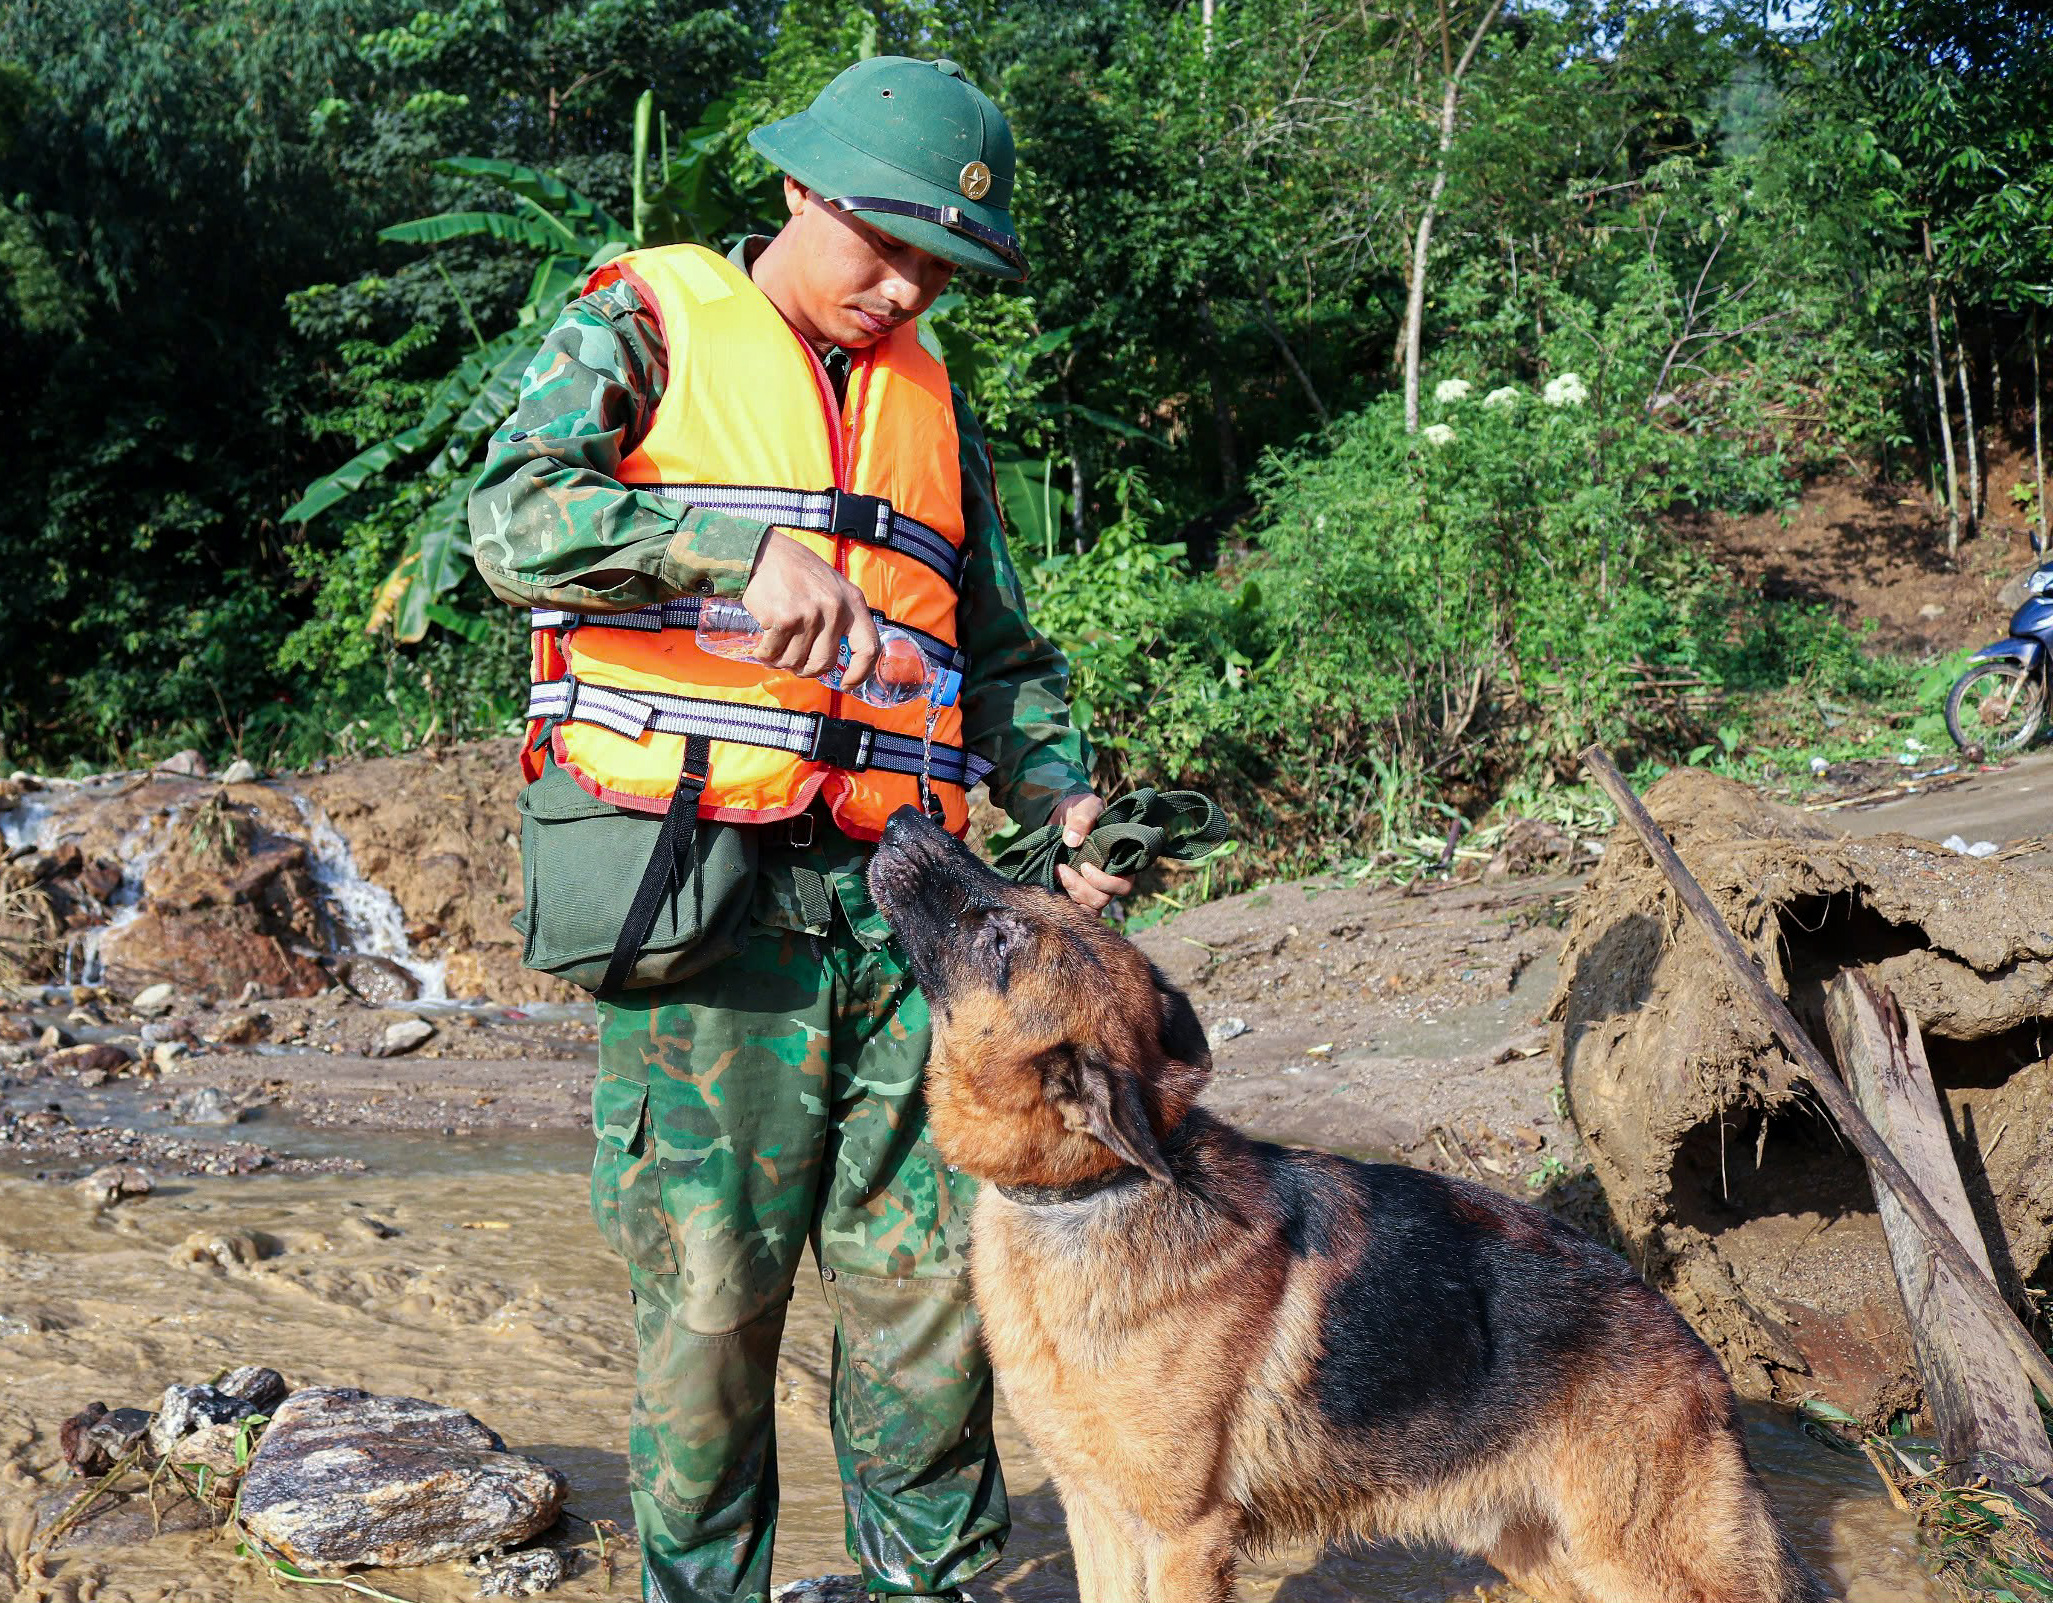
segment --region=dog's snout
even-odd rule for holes
[[[952,842],[952,837],[915,807],[907,805],[896,810],[888,820],[879,842],[880,850],[906,855]]]

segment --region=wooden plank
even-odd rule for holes
[[[2008,1341],[1979,1311],[1898,1197],[1878,1182],[1877,1203],[1942,1455],[1951,1464],[1969,1466],[2023,1486],[2053,1474],[2053,1452],[2029,1383],[2018,1367]],[[1989,1256],[1967,1196],[1920,1036],[1891,994],[1855,970],[1834,979],[1826,995],[1826,1021],[1840,1067],[1864,1112],[1982,1274],[1994,1277]]]

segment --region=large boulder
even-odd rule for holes
[[[118,991],[167,980],[181,991],[211,1000],[237,996],[252,984],[262,996],[301,997],[318,995],[329,986],[328,975],[311,956],[290,946],[266,929],[251,909],[233,906],[181,913],[148,910],[105,935],[100,948],[106,983]]]
[[[1719,1351],[1743,1392],[1794,1399],[1820,1393],[1874,1424],[1919,1399],[1912,1354],[1866,1171],[1797,1083],[1792,1067],[1634,836],[1621,828],[1577,902],[1551,1007],[1567,1096],[1627,1255]],[[1744,785],[1692,770],[1674,770],[1648,791],[1646,804],[1766,978],[1823,1045],[1823,991],[1842,969],[1860,969],[1891,989],[1920,1026],[1966,1184],[1999,1278],[2014,1296],[2053,1251],[2053,981],[2053,872],[2027,863],[1976,859],[1903,834],[1845,840],[1813,816],[1767,803]]]
[[[357,1566],[411,1566],[439,1562],[521,1542],[555,1522],[568,1490],[562,1474],[539,1461],[506,1452],[502,1438],[462,1411],[413,1398],[377,1396],[347,1387],[300,1390],[279,1406],[245,1473],[240,1508],[243,1525],[259,1542],[312,1575],[333,1575]]]

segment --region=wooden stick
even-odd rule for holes
[[[1680,901],[1704,929],[1714,951],[1755,1004],[1801,1075],[1818,1095],[1842,1133],[1901,1202],[1974,1305],[2007,1337],[2031,1381],[2048,1401],[2053,1403],[2053,1362],[2027,1331],[1991,1279],[1979,1268],[1863,1114],[1832,1067],[1775,992],[1601,746],[1592,745],[1581,754],[1581,761],[1613,801],[1676,892]]]
[[[1877,1187],[1878,1208],[1942,1456],[1953,1466],[1971,1466],[2001,1484],[2040,1523],[2053,1507],[2036,1486],[2053,1478],[2053,1447],[2028,1382],[2012,1362],[2002,1334],[1973,1309],[1895,1195]],[[1841,1072],[1862,1109],[1911,1172],[1984,1275],[1994,1274],[1973,1214],[1916,1023],[1902,1011],[1894,995],[1858,970],[1846,970],[1826,990],[1826,1022]]]

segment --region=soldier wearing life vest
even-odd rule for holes
[[[561,825],[589,868],[531,885],[528,919],[599,906],[609,940],[556,968],[596,988],[600,1031],[592,1199],[602,1235],[628,1262],[639,1358],[628,1452],[648,1600],[767,1599],[778,1503],[772,1423],[776,1355],[802,1249],[810,1241],[836,1322],[831,1414],[852,1552],[871,1596],[947,1599],[996,1560],[1009,1520],[991,1429],[992,1391],[965,1279],[972,1183],[943,1166],[928,1141],[920,1088],[929,1017],[863,881],[871,843],[896,807],[916,804],[961,833],[973,784],[1027,828],[1055,822],[1077,846],[1099,812],[1060,654],[1028,623],[979,427],[915,324],[960,268],[1018,281],[1028,270],[1009,215],[1015,152],[1005,117],[951,62],[882,57],[848,68],[803,112],[751,134],[753,146],[785,173],[786,223],[721,255],[686,245],[632,251],[602,267],[548,335],[471,496],[475,560],[496,595],[535,610],[523,827]],[[880,621],[899,626],[961,691],[951,706],[870,707],[850,694],[874,670]],[[763,631],[754,661],[703,652],[693,631],[700,602],[739,597]],[[745,905],[693,954],[689,902],[718,865]],[[1092,910],[1132,887],[1099,869],[1063,866],[1063,887]]]

